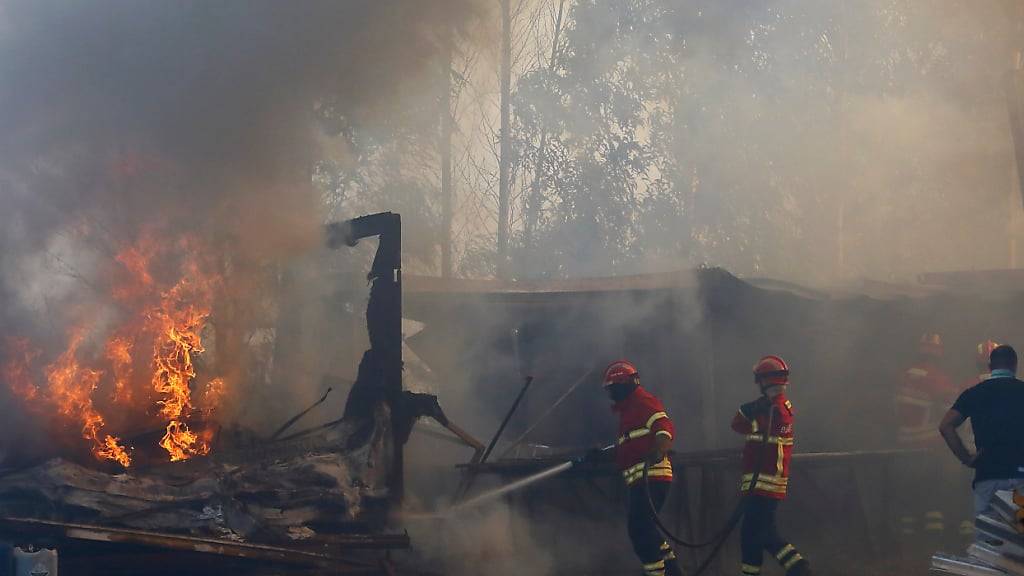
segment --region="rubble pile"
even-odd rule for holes
[[[319,535],[364,529],[377,503],[388,498],[383,476],[388,448],[382,412],[377,423],[362,430],[345,422],[317,434],[216,456],[111,474],[57,458],[41,464],[0,475],[0,518],[26,518],[64,522],[76,522],[250,542],[287,542],[313,539]]]
[[[1024,495],[1017,492],[1001,491],[994,498],[989,513],[978,516],[975,521],[976,541],[968,547],[966,558],[944,554],[933,555],[931,565],[932,573],[967,576],[1003,576],[1007,575],[1024,576]]]

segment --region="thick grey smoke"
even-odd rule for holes
[[[706,263],[742,274],[827,285],[861,277],[912,282],[918,272],[941,269],[1006,268],[1011,262],[1010,238],[1019,240],[1020,195],[1016,183],[1005,88],[1024,36],[1021,2],[882,0],[805,2],[798,0],[712,2],[648,0],[628,3],[571,2],[553,66],[528,64],[515,98],[517,119],[525,133],[516,183],[528,190],[538,175],[542,191],[533,258],[524,275],[589,276],[697,266]],[[535,173],[533,157],[546,141],[542,169]]]
[[[84,3],[12,1],[2,6],[0,117],[0,151],[10,186],[26,188],[24,202],[7,189],[4,214],[22,219],[27,233],[46,234],[56,225],[87,213],[116,223],[151,218],[190,227],[215,226],[245,250],[261,254],[294,242],[309,241],[318,206],[308,178],[315,155],[314,106],[329,106],[350,122],[366,121],[383,112],[430,70],[439,38],[459,30],[477,12],[471,0],[415,2],[314,1],[297,4],[268,1],[197,3],[103,1]],[[125,185],[113,180],[117,176],[136,178]]]
[[[103,359],[102,341],[114,328],[131,317],[117,291],[121,277],[132,272],[123,259],[125,248],[159,245],[150,269],[157,286],[171,285],[197,251],[202,266],[223,279],[212,315],[218,335],[204,362],[216,358],[225,378],[242,380],[241,347],[268,349],[267,330],[275,321],[274,290],[291,289],[280,263],[309,258],[322,243],[323,209],[310,179],[323,141],[342,141],[352,126],[373,125],[417,93],[416,85],[436,73],[439,46],[453,37],[466,41],[483,12],[478,0],[315,0],[307,2],[179,2],[108,0],[79,3],[11,0],[0,3],[0,316],[7,336],[28,338],[41,352],[32,368],[39,371],[66,347],[69,326],[85,324],[89,336],[79,355]],[[114,371],[104,364],[105,379]]]

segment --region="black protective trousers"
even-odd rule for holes
[[[741,540],[742,574],[752,576],[760,574],[763,561],[763,551],[769,551],[788,574],[801,574],[806,567],[806,562],[793,545],[779,535],[776,525],[776,512],[781,500],[755,495],[748,496],[741,529]]]
[[[644,486],[644,482],[641,480],[628,487],[628,533],[634,550],[643,565],[644,571],[648,576],[661,576],[667,573],[672,574],[678,573],[675,554],[660,532],[655,522]],[[649,481],[650,499],[656,511],[660,512],[671,486],[671,482]]]

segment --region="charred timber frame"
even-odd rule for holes
[[[391,415],[391,432],[394,446],[392,466],[387,479],[387,483],[392,503],[400,504],[404,488],[404,467],[403,446],[409,435],[404,432],[402,370],[402,290],[401,251],[402,239],[400,214],[383,212],[327,225],[328,246],[337,249],[344,245],[355,246],[360,239],[378,236],[378,245],[368,278],[371,286],[366,316],[370,347],[364,359],[371,358],[377,373],[376,382],[356,382],[365,386],[376,385],[379,389],[359,390],[354,386],[349,402],[364,400],[382,399],[389,406]]]
[[[379,565],[354,560],[345,554],[353,551],[407,549],[410,545],[408,535],[366,535],[356,534],[336,536],[319,547],[278,546],[250,543],[214,538],[202,538],[149,531],[124,529],[86,524],[69,523],[33,518],[1,518],[0,531],[25,537],[32,535],[50,538],[135,545],[166,550],[172,550],[287,564],[328,567],[338,573],[381,573]]]

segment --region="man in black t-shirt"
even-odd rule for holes
[[[963,392],[942,420],[939,430],[951,451],[964,465],[974,469],[974,508],[976,516],[986,511],[995,492],[1001,490],[1024,489],[1024,435],[1020,426],[1024,415],[1024,381],[1016,379],[1017,355],[1012,346],[1000,345],[991,352],[989,364],[991,372],[988,378]],[[956,429],[970,418],[975,438],[976,454],[971,454],[965,446]]]

